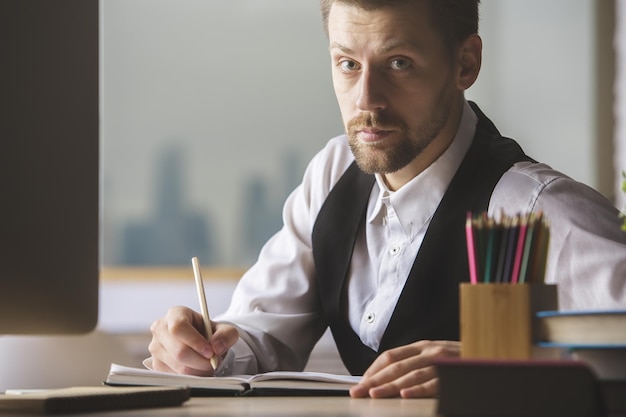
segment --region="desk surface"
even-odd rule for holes
[[[357,417],[398,417],[402,416],[423,417],[430,417],[435,416],[436,400],[373,399],[354,399],[347,397],[253,397],[251,398],[193,398],[181,410],[180,416],[240,416],[273,417],[283,416],[298,417],[328,416]]]
[[[177,417],[193,417],[197,416],[212,417],[252,416],[257,417],[318,417],[322,416],[345,417],[402,417],[406,416],[417,417],[434,417],[436,413],[436,401],[431,399],[354,399],[346,397],[198,397],[193,397],[179,407],[152,409],[126,410],[105,412],[72,414],[67,416],[76,417],[94,416],[100,417],[113,416],[136,417],[156,417],[160,416]],[[0,412],[0,416],[8,415]]]
[[[179,407],[173,407],[86,413],[60,414],[54,414],[55,417],[157,417],[161,416],[176,417],[279,417],[322,417],[326,416],[339,417],[436,417],[437,402],[433,399],[353,399],[349,397],[193,397]],[[609,413],[607,417],[626,417],[626,412]],[[15,413],[6,413],[0,412],[0,417],[8,416],[15,417]],[[34,416],[34,414],[21,414],[25,416]]]

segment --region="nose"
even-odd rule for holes
[[[356,104],[359,110],[370,112],[378,112],[382,110],[386,107],[386,99],[384,91],[384,81],[381,75],[370,69],[364,69],[361,73],[357,100]]]

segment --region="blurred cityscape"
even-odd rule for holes
[[[225,263],[220,254],[224,248],[218,248],[220,230],[215,226],[219,216],[209,210],[192,206],[185,185],[189,178],[189,173],[185,171],[186,164],[183,145],[171,145],[166,147],[156,161],[155,198],[149,205],[150,210],[143,218],[121,221],[121,232],[117,234],[119,241],[110,243],[119,248],[117,259],[112,259],[113,264],[130,266],[187,265],[193,253],[205,264],[217,265]],[[237,265],[249,265],[254,262],[262,246],[282,226],[281,214],[282,204],[290,192],[298,185],[303,169],[294,152],[286,152],[281,161],[281,180],[260,176],[249,176],[240,188],[243,209],[237,223],[241,225],[240,235],[237,241],[237,257],[232,261]],[[229,234],[234,231],[222,231]]]
[[[200,254],[205,262],[215,262],[215,238],[212,231],[213,219],[210,213],[203,213],[198,209],[190,206],[184,192],[184,170],[183,155],[180,148],[171,148],[164,151],[158,162],[156,184],[156,200],[150,204],[152,211],[143,219],[123,222],[120,246],[122,248],[119,263],[126,265],[175,265],[184,260],[188,262],[190,253]]]

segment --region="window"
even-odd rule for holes
[[[282,202],[299,182],[309,159],[331,138],[343,130],[331,83],[327,41],[323,32],[318,0],[101,0],[103,215],[102,257],[104,265],[188,265],[191,256],[198,256],[203,263],[218,266],[248,266],[254,261],[263,242],[280,227]],[[600,105],[612,102],[611,94],[598,95],[598,73],[597,42],[611,42],[598,36],[598,5],[591,0],[482,0],[481,34],[484,41],[483,69],[476,85],[466,94],[483,108],[505,135],[517,139],[529,154],[611,196],[614,192],[615,169],[605,159],[613,153],[611,134],[600,133],[597,127],[611,125],[600,121]]]
[[[185,0],[107,0],[101,2],[102,70],[103,260],[104,265],[188,265],[192,256],[198,256],[203,264],[245,266],[252,263],[265,240],[280,228],[282,202],[300,181],[307,162],[329,139],[343,130],[330,79],[328,51],[316,0],[239,0],[217,1]]]

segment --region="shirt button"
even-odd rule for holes
[[[400,246],[398,245],[393,245],[390,249],[389,251],[390,255],[395,256],[399,254],[400,252]]]
[[[373,323],[375,319],[375,314],[372,312],[368,313],[367,313],[366,317],[366,321],[369,323]]]

